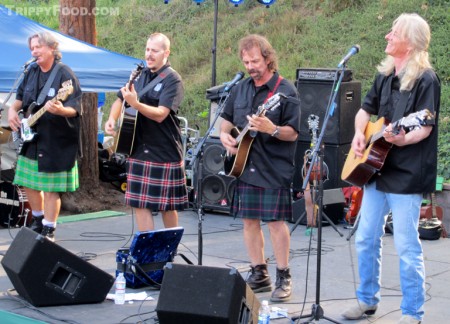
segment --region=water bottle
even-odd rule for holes
[[[269,324],[270,322],[270,307],[267,300],[263,300],[259,309],[258,318],[258,324]]]
[[[122,272],[120,272],[116,279],[115,284],[115,297],[114,302],[115,300],[115,304],[122,305],[125,303],[125,292],[126,282],[124,276]]]

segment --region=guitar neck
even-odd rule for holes
[[[247,133],[248,132],[250,127],[250,123],[249,122],[235,139],[237,143],[238,145]],[[256,114],[258,117],[263,115],[265,111],[264,105],[263,105],[258,108],[258,112]]]
[[[28,119],[28,124],[31,128],[39,119],[47,110],[45,106],[41,108],[34,114]],[[50,101],[54,102],[57,100],[56,97],[54,99],[53,97]]]

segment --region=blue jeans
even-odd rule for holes
[[[361,215],[355,237],[355,242],[358,259],[360,282],[357,292],[357,298],[368,305],[377,305],[380,300],[381,274],[382,240],[385,230],[385,225],[389,211],[391,210],[393,217],[394,242],[400,261],[400,283],[403,296],[401,304],[402,314],[412,316],[420,321],[424,316],[423,306],[425,299],[425,272],[422,247],[418,232],[418,224],[422,199],[422,194],[399,194],[385,193],[377,190],[374,182],[365,186],[361,208]]]

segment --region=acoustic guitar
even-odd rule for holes
[[[237,142],[238,148],[236,155],[232,155],[227,152],[224,159],[224,168],[225,174],[229,176],[240,177],[245,167],[250,149],[254,139],[251,135],[249,129],[250,125],[249,122],[241,132],[236,127],[232,130],[231,134]],[[287,98],[287,96],[281,93],[277,93],[270,97],[267,102],[258,107],[256,114],[258,116],[262,116],[267,111],[273,110],[279,107],[282,98]]]
[[[20,128],[17,132],[13,132],[13,141],[16,148],[17,153],[20,153],[23,145],[26,142],[30,142],[34,139],[37,134],[33,128],[33,127],[37,122],[44,114],[48,109],[44,106],[35,113],[31,115],[27,118],[22,118]],[[68,96],[73,93],[73,87],[71,78],[70,79],[62,83],[62,87],[58,91],[57,95],[49,101],[55,102],[58,101],[64,102],[63,101],[67,100]],[[37,102],[33,102],[28,109],[30,112],[35,106]]]
[[[137,110],[132,107],[125,107],[127,101],[123,100],[122,104],[121,113],[118,119],[117,125],[119,130],[118,130],[114,152],[123,154],[130,155],[132,150],[135,137],[135,131],[137,119]],[[144,67],[143,63],[139,63],[136,67],[131,73],[128,83],[128,89],[131,89],[132,84],[138,79]]]
[[[351,148],[348,154],[341,175],[342,180],[346,181],[356,186],[362,186],[367,183],[374,174],[381,169],[384,164],[386,157],[392,146],[392,144],[385,141],[383,137],[383,132],[388,123],[385,118],[381,118],[374,123],[369,122],[365,130],[366,147],[362,157],[357,157]],[[409,115],[391,124],[393,125],[392,132],[397,135],[402,128],[412,130],[420,128],[430,120],[434,119],[434,115],[427,108],[418,112]]]

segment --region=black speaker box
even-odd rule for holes
[[[325,144],[324,147],[324,162],[328,168],[328,176],[328,180],[324,181],[324,189],[342,188],[349,185],[345,181],[341,180],[341,172],[347,155],[350,149],[350,144],[335,145]],[[310,143],[299,141],[297,143],[295,163],[296,166],[293,181],[293,191],[301,191],[303,183],[302,169],[304,161],[305,152],[310,149]],[[325,171],[327,168],[324,167]]]
[[[205,210],[219,211],[222,212],[229,213],[235,187],[236,179],[225,175],[224,170],[223,157],[225,149],[218,138],[208,138],[205,143],[201,160],[201,187],[203,206]]]
[[[333,115],[329,118],[324,135],[323,140],[324,144],[343,144],[351,142],[354,134],[354,118],[361,105],[361,83],[357,81],[342,82],[336,96],[336,104]],[[323,124],[326,110],[330,96],[332,96],[332,88],[333,82],[328,80],[300,79],[296,82],[301,104],[301,122],[299,140],[311,142],[311,135],[308,122],[308,117],[312,114],[319,117],[319,134]]]
[[[26,227],[22,227],[13,241],[1,262],[17,293],[34,306],[48,306],[77,304],[96,303],[104,301],[114,282],[114,277],[96,267]]]
[[[258,311],[260,304],[250,287],[246,283],[238,271],[234,269],[178,264],[167,264],[156,308],[159,323],[164,324],[182,323],[211,324],[218,324],[227,323],[232,324],[257,323]]]

